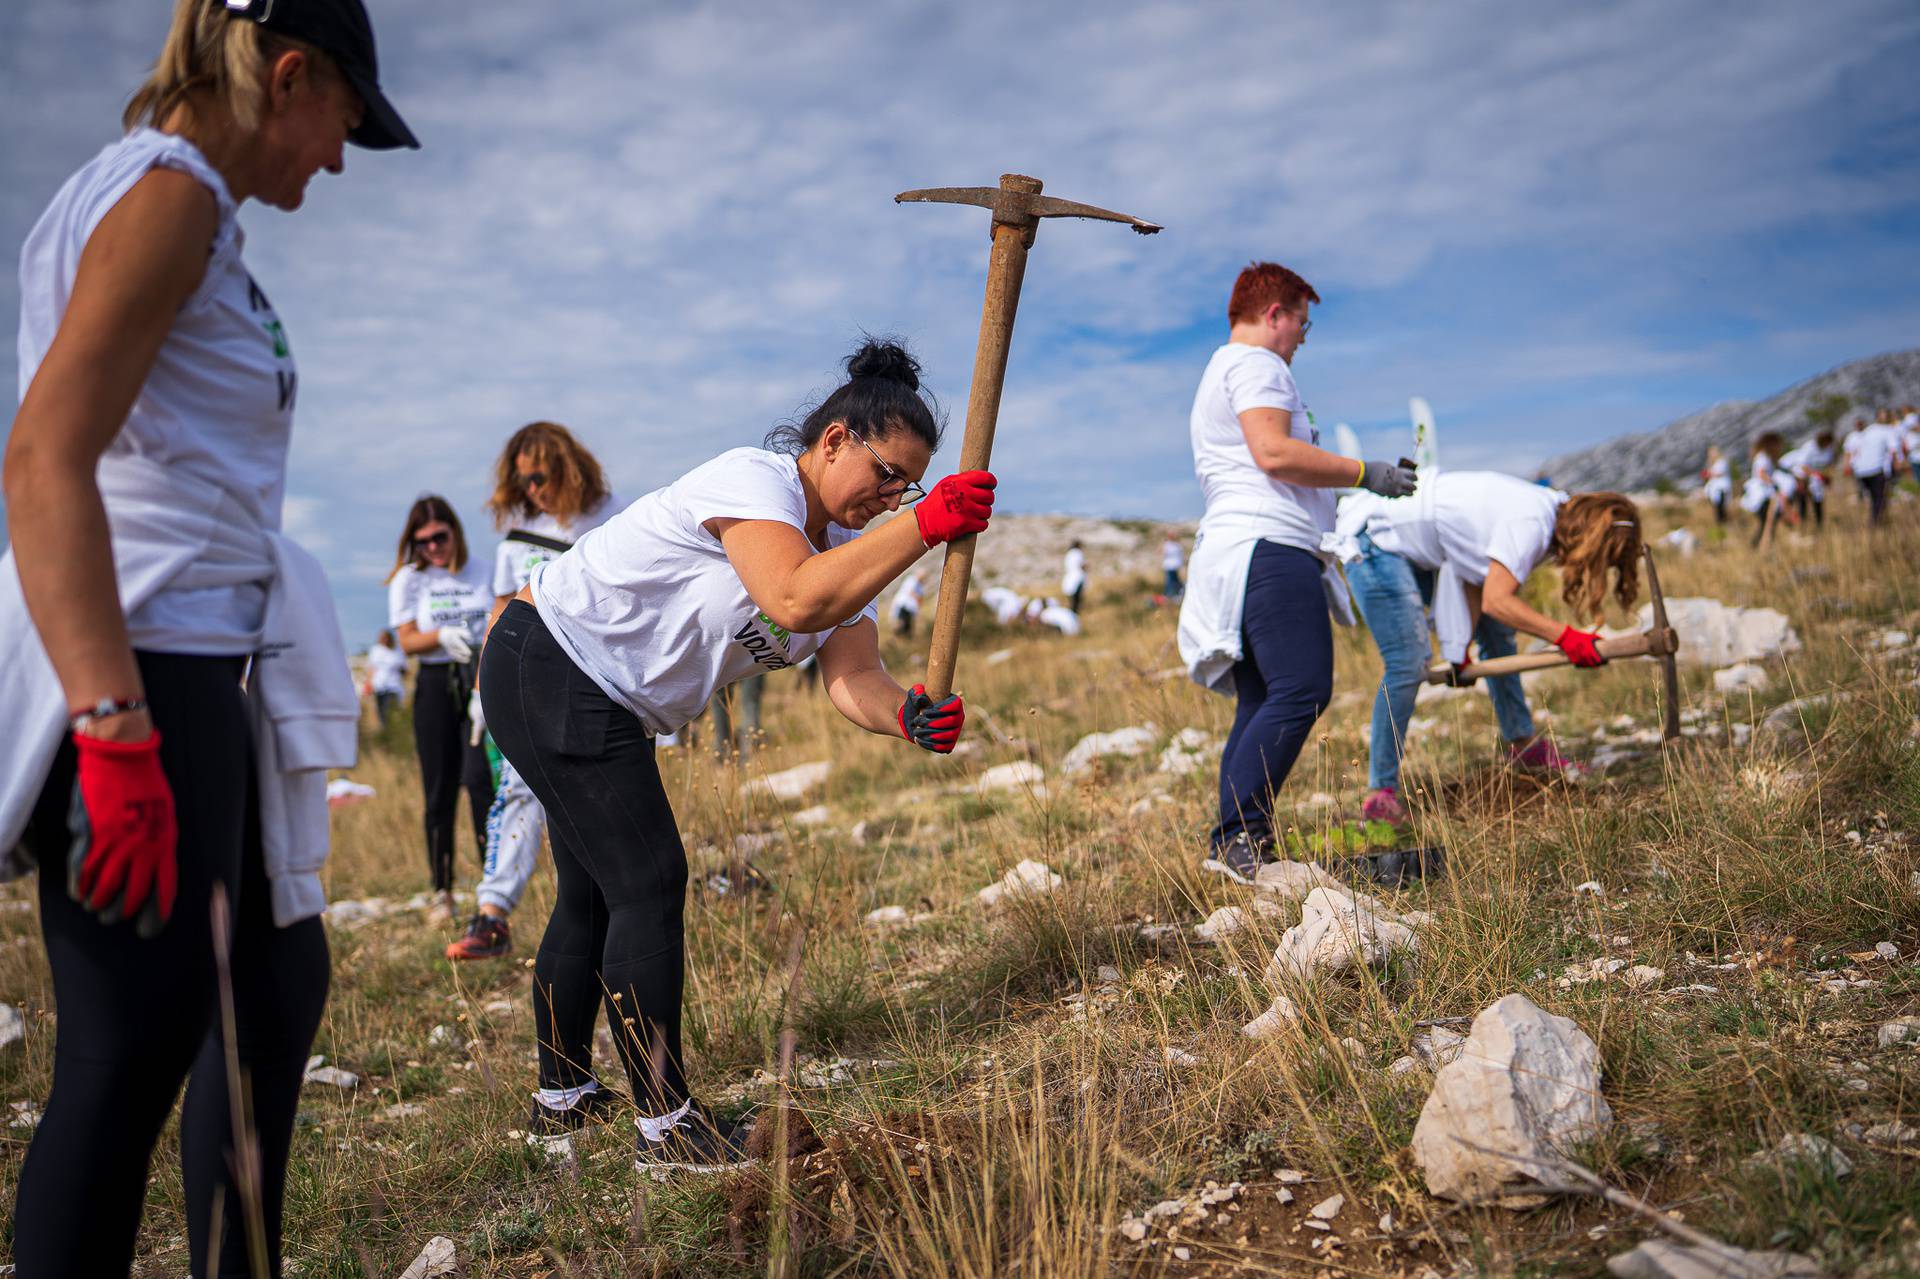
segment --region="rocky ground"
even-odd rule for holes
[[[965,751],[940,760],[853,731],[790,675],[768,692],[767,742],[746,767],[717,766],[698,741],[662,757],[693,864],[686,1036],[696,1087],[719,1107],[759,1114],[754,1172],[656,1183],[633,1173],[625,1118],[552,1143],[524,1132],[533,1073],[528,962],[552,898],[544,864],[516,921],[513,958],[452,968],[424,920],[415,774],[402,729],[374,741],[353,777],[374,795],[342,798],[329,877],[335,989],[312,1063],[289,1184],[288,1273],[306,1276],[565,1276],[805,1274],[1890,1275],[1920,1273],[1920,690],[1920,598],[1907,567],[1920,551],[1920,510],[1901,502],[1893,529],[1871,536],[1845,501],[1821,539],[1791,534],[1760,557],[1677,505],[1655,513],[1657,527],[1695,518],[1696,548],[1661,561],[1685,648],[1683,738],[1660,745],[1657,667],[1647,661],[1528,679],[1541,722],[1590,767],[1579,781],[1541,781],[1502,767],[1483,692],[1437,692],[1421,701],[1410,759],[1415,828],[1403,834],[1359,824],[1368,705],[1379,666],[1361,632],[1339,636],[1336,701],[1282,796],[1296,861],[1240,888],[1198,869],[1230,703],[1196,689],[1175,670],[1171,613],[1152,610],[1159,528],[1082,530],[1094,568],[1086,634],[1076,640],[970,618],[960,676],[971,706]],[[31,893],[0,889],[0,1193],[8,1196],[47,1087],[57,1015],[37,942]],[[162,1147],[142,1239],[142,1275],[185,1268],[177,1156]],[[1444,845],[1447,875],[1395,887],[1362,880],[1342,858],[1372,848]],[[1000,571],[1043,587],[1073,525],[1060,523],[1023,568],[1003,537]],[[889,664],[910,674],[915,650],[889,641]],[[600,1073],[619,1078],[603,1029]]]

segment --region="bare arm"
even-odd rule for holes
[[[883,668],[878,641],[878,627],[868,618],[852,626],[839,628],[820,649],[818,657],[823,683],[834,706],[848,721],[878,735],[900,736],[899,711],[907,693]]]
[[[143,693],[118,595],[106,515],[94,473],[99,458],[121,429],[180,308],[202,281],[218,217],[214,196],[193,177],[158,168],[139,180],[97,226],[83,251],[65,315],[15,417],[3,464],[7,522],[26,603],[71,708],[91,706],[103,698],[129,700]],[[94,734],[114,740],[141,741],[151,734],[151,718],[142,713],[111,717],[96,726]]]
[[[704,525],[720,539],[731,564],[755,604],[776,624],[797,633],[816,633],[841,624],[867,606],[893,580],[925,552],[916,519],[904,514],[873,531],[825,552],[817,552],[798,528],[778,521],[713,518]]]
[[[1321,449],[1291,436],[1291,412],[1270,408],[1251,408],[1238,415],[1253,461],[1270,477],[1279,481],[1309,487],[1339,488],[1354,486],[1358,480],[1361,464],[1336,453]]]
[[[1550,642],[1556,641],[1567,625],[1532,609],[1518,594],[1520,583],[1507,566],[1496,560],[1490,562],[1488,572],[1480,593],[1480,608],[1489,616],[1515,629]]]

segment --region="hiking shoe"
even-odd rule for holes
[[[532,1102],[529,1123],[529,1131],[535,1136],[557,1136],[579,1130],[588,1123],[601,1120],[609,1110],[617,1104],[617,1097],[604,1087],[597,1087],[584,1095],[570,1107],[563,1109],[550,1107],[535,1097]]]
[[[1209,857],[1200,864],[1203,870],[1222,875],[1241,885],[1253,886],[1258,872],[1262,867],[1279,861],[1269,844],[1256,844],[1245,831],[1241,831],[1221,847],[1214,849]]]
[[[1363,803],[1361,814],[1363,821],[1380,821],[1396,826],[1403,826],[1409,823],[1410,817],[1395,788],[1383,787],[1372,791]]]
[[[635,1169],[661,1176],[671,1172],[717,1173],[747,1166],[753,1160],[745,1150],[748,1125],[717,1117],[703,1105],[696,1102],[662,1140],[650,1140],[637,1123]]]
[[[507,919],[483,914],[477,914],[469,920],[464,936],[448,945],[445,951],[446,958],[455,961],[474,960],[506,956],[511,950],[510,926]]]
[[[1537,736],[1527,741],[1508,744],[1508,762],[1521,770],[1546,774],[1563,774],[1577,772],[1579,767],[1561,755],[1551,739],[1545,736]]]

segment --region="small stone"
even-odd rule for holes
[[[1891,1121],[1866,1128],[1860,1135],[1861,1139],[1869,1142],[1902,1147],[1920,1145],[1920,1129],[1899,1121]]]
[[[1307,1219],[1301,1223],[1308,1228],[1317,1231],[1325,1232],[1330,1231],[1332,1227],[1329,1223],[1315,1219]]]
[[[0,1049],[24,1038],[25,1026],[24,1020],[18,1010],[8,1004],[0,1004]]]
[[[1217,942],[1245,930],[1248,921],[1246,911],[1238,906],[1227,906],[1215,910],[1200,924],[1195,927],[1195,935],[1200,941]]]
[[[1295,1197],[1294,1192],[1283,1186],[1276,1190],[1276,1197],[1279,1203],[1286,1204],[1293,1202]]]
[[[887,928],[903,926],[910,922],[910,915],[905,907],[897,905],[889,905],[877,908],[867,913],[863,920],[866,926],[872,928]]]
[[[1336,1218],[1343,1209],[1345,1201],[1343,1194],[1335,1194],[1313,1206],[1309,1211],[1311,1216],[1322,1221],[1330,1221]]]
[[[1900,950],[1898,946],[1890,941],[1881,941],[1875,945],[1874,950],[1879,958],[1888,962],[1896,962],[1900,957]]]
[[[1379,1229],[1384,1233],[1391,1233],[1395,1228],[1397,1223],[1391,1213],[1387,1212],[1382,1214],[1378,1222]]]
[[[1920,1016],[1904,1016],[1882,1024],[1878,1029],[1877,1040],[1879,1047],[1886,1048],[1909,1043],[1920,1043]]]
[[[1573,891],[1577,894],[1604,896],[1606,890],[1599,882],[1590,880],[1576,885]]]
[[[316,1055],[309,1059],[303,1076],[304,1082],[346,1089],[357,1088],[361,1080],[356,1074],[333,1066],[325,1065],[325,1057]]]
[[[823,825],[832,819],[832,809],[825,805],[817,805],[794,813],[790,819],[795,825],[810,827]]]
[[[1298,1009],[1289,997],[1282,995],[1276,997],[1268,1009],[1242,1028],[1242,1034],[1249,1038],[1262,1040],[1275,1038],[1296,1026],[1300,1020]]]
[[[1609,1258],[1606,1269],[1619,1279],[1803,1279],[1812,1279],[1823,1273],[1817,1263],[1802,1255],[1783,1252],[1751,1252],[1723,1245],[1712,1248],[1680,1243],[1659,1237],[1647,1239],[1631,1251]]]
[[[1303,1171],[1291,1169],[1281,1169],[1275,1175],[1277,1181],[1284,1185],[1292,1185],[1304,1183],[1306,1177]]]
[[[1023,859],[999,881],[980,890],[977,896],[982,905],[992,907],[1012,898],[1043,896],[1060,888],[1065,881],[1042,862]]]
[[[1758,1153],[1748,1159],[1749,1164],[1773,1162],[1795,1162],[1805,1164],[1837,1178],[1844,1178],[1852,1172],[1852,1163],[1830,1140],[1808,1133],[1798,1133],[1785,1136],[1772,1151]]]
[[[1119,1231],[1123,1237],[1135,1242],[1143,1241],[1148,1231],[1148,1224],[1143,1220],[1129,1216],[1120,1223]]]
[[[1167,1066],[1177,1070],[1185,1070],[1195,1068],[1201,1064],[1200,1058],[1190,1052],[1174,1047],[1169,1047],[1164,1050],[1164,1059]]]
[[[1403,1056],[1395,1059],[1388,1065],[1388,1073],[1395,1075],[1411,1073],[1419,1069],[1419,1063],[1413,1056]]]
[[[1112,965],[1104,964],[1097,968],[1097,979],[1102,985],[1119,983],[1122,979],[1122,973],[1118,968]]]
[[[1653,986],[1663,979],[1665,974],[1663,969],[1646,965],[1634,965],[1626,971],[1625,980],[1631,986],[1637,989],[1643,989]]]
[[[1191,1259],[1191,1250],[1184,1246],[1178,1246],[1173,1249],[1173,1254],[1176,1259],[1184,1262]]]
[[[457,1251],[453,1241],[443,1236],[434,1236],[426,1245],[418,1256],[401,1275],[399,1279],[442,1279],[456,1274],[458,1264]]]

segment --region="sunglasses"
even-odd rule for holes
[[[443,530],[426,536],[414,538],[412,544],[416,549],[433,549],[448,544],[452,538],[450,532]]]
[[[901,473],[879,456],[854,428],[847,427],[848,434],[869,453],[882,475],[882,481],[875,491],[877,495],[883,497],[901,496],[903,505],[909,505],[926,497],[926,491]]]
[[[536,471],[527,473],[519,474],[517,478],[520,485],[524,490],[530,491],[535,488],[546,486],[549,476],[543,471]]]

